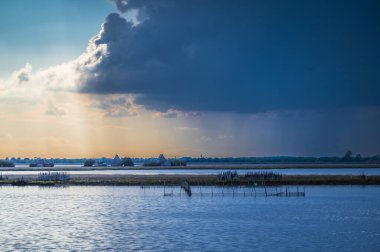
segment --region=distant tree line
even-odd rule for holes
[[[128,157],[124,157],[126,158],[122,158],[122,166],[134,166],[134,163],[132,159]]]
[[[169,166],[185,166],[187,165],[187,161],[179,159],[174,159],[168,160],[168,163],[166,164],[161,163],[160,161],[150,159],[144,163],[143,166],[148,167],[164,166],[168,165]]]
[[[94,159],[86,159],[84,162],[84,166],[86,167],[90,167],[97,166],[97,165],[102,166],[107,163],[96,163],[98,162]],[[128,157],[124,157],[123,159],[122,157],[120,164],[117,165],[124,166],[134,166],[134,163],[132,159]]]
[[[94,166],[96,162],[95,159],[87,159],[86,161],[85,159],[84,166],[86,167],[90,167]]]
[[[344,155],[340,156],[326,157],[305,157],[283,156],[257,157],[225,157],[221,158],[213,157],[202,157],[198,158],[188,157],[184,157],[177,159],[170,159],[172,166],[182,166],[188,163],[236,163],[234,164],[245,163],[257,164],[264,163],[380,163],[380,155],[369,156],[365,157],[359,154],[355,154],[351,151],[347,151]],[[56,158],[44,159],[46,162],[56,164],[84,164],[84,166],[91,166],[103,164],[110,164],[113,159],[111,158],[102,157],[102,158],[93,159],[79,158],[74,159],[64,158]],[[123,158],[121,166],[132,166],[137,163],[143,164],[146,166],[159,166],[161,162],[156,158]],[[4,160],[0,160],[0,167],[12,167],[16,164],[21,164],[25,163],[28,164],[32,163],[35,159],[23,158],[25,159],[12,157]]]
[[[359,154],[353,155],[352,151],[347,151],[343,156],[339,157],[338,156],[332,157],[301,157],[283,156],[261,157],[230,157],[220,158],[210,157],[194,158],[188,157],[184,159],[188,162],[203,163],[250,163],[254,164],[267,163],[380,163],[380,155],[371,156],[367,157],[363,157]]]
[[[6,160],[0,160],[0,167],[14,167],[15,166],[14,163]]]

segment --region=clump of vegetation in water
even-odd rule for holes
[[[48,171],[50,172],[43,172],[39,173],[37,180],[40,181],[68,181],[70,178],[69,174],[65,172],[52,172]]]
[[[23,177],[20,179],[18,179],[12,182],[11,184],[14,186],[24,186],[28,184],[28,183]]]
[[[277,173],[269,171],[270,172],[257,172],[251,173],[253,172],[247,172],[245,175],[245,177],[253,180],[281,180],[282,178],[282,174]]]
[[[232,181],[236,179],[238,179],[238,175],[237,171],[225,171],[227,172],[223,172],[218,175],[219,180],[224,181]]]
[[[0,160],[0,167],[15,167],[15,164],[12,162],[5,160]]]

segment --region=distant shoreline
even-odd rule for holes
[[[266,169],[325,169],[354,168],[359,169],[364,168],[380,168],[380,163],[375,164],[373,163],[334,163],[330,164],[320,163],[284,163],[278,164],[274,163],[268,164],[206,164],[186,166],[168,166],[146,167],[142,166],[128,167],[86,167],[70,166],[48,167],[0,167],[0,172],[13,171],[82,171],[91,171],[114,170],[184,170],[210,170],[215,169],[232,170],[236,170],[255,169],[259,170]]]

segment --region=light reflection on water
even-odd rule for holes
[[[270,250],[283,251],[377,251],[380,246],[380,186],[307,186],[305,198],[251,197],[184,197],[163,197],[163,189],[154,187],[143,190],[138,187],[76,186],[57,188],[2,186],[0,190],[1,199],[0,216],[0,251],[13,250],[115,250],[120,251],[133,250],[216,251],[266,251]],[[203,191],[211,190],[204,186]]]
[[[337,168],[333,169],[327,168],[320,169],[316,168],[310,169],[267,169],[263,170],[253,169],[248,169],[236,170],[238,174],[242,174],[243,175],[249,172],[251,173],[260,172],[273,172],[288,175],[363,175],[361,174],[370,175],[380,175],[380,168]],[[88,175],[88,174],[97,175],[110,175],[114,174],[119,175],[146,175],[169,174],[201,175],[208,175],[217,174],[228,171],[228,169],[173,169],[141,170],[138,169],[134,170],[99,170],[77,171],[68,171],[66,172],[73,175],[77,174]],[[41,171],[36,170],[34,171],[4,171],[0,173],[3,175],[38,175],[42,171],[48,171],[48,169],[41,169]],[[49,169],[52,171],[61,171],[58,166],[54,169]]]

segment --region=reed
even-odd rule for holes
[[[165,183],[167,186],[178,185],[185,181],[192,185],[239,186],[251,186],[256,184],[269,186],[280,185],[380,185],[380,176],[375,176],[357,175],[353,176],[349,175],[281,175],[281,179],[273,179],[273,177],[261,177],[261,180],[252,179],[252,177],[243,175],[239,175],[230,181],[221,180],[217,175],[76,175],[63,180],[40,180],[35,176],[33,177],[11,178],[0,180],[0,185],[10,184],[17,185],[24,185],[22,184],[33,185],[60,184],[73,185],[133,185],[137,186],[146,185],[162,185]]]

